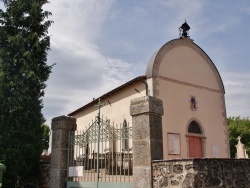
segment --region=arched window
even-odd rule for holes
[[[124,151],[128,151],[129,149],[129,137],[128,133],[129,135],[128,127],[126,119],[124,119],[122,130],[122,136],[123,138],[122,143],[123,141],[122,146],[122,150]]]
[[[189,126],[188,128],[188,132],[191,133],[202,134],[200,127],[195,121],[192,121]]]

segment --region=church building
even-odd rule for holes
[[[148,95],[162,100],[164,112],[162,119],[163,155],[164,159],[187,158],[230,158],[225,102],[225,89],[220,75],[215,65],[207,54],[189,37],[188,32],[190,28],[186,22],[180,27],[180,37],[168,42],[161,47],[154,53],[149,61],[144,75],[139,76],[116,88],[106,93],[78,109],[67,115],[76,118],[78,130],[86,130],[92,120],[96,117],[98,110],[95,106],[99,100],[102,105],[101,109],[101,114],[113,122],[127,126],[132,126],[132,117],[130,114],[130,100]]]

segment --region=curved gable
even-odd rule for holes
[[[162,46],[152,57],[147,67],[146,73],[146,77],[149,78],[153,77],[154,78],[161,77],[177,81],[199,86],[204,87],[215,90],[219,90],[220,92],[225,93],[224,86],[221,78],[217,69],[212,61],[204,51],[190,39],[184,38],[185,39],[180,38],[171,41]]]

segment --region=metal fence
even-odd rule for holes
[[[69,167],[68,176],[68,181],[87,182],[132,182],[132,168],[133,170],[132,162],[133,158],[132,147],[132,126],[131,128],[125,119],[120,125],[111,124],[109,119],[105,119],[97,116],[95,121],[90,125],[83,131],[71,132],[69,136],[69,144],[68,163]]]

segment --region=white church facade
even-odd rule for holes
[[[207,54],[196,44],[188,37],[184,36],[170,41],[165,44],[153,55],[148,64],[144,75],[137,77],[122,85],[114,89],[69,114],[69,116],[76,118],[78,130],[85,130],[86,128],[97,115],[97,110],[95,106],[100,98],[102,104],[101,113],[111,121],[132,125],[132,118],[130,114],[130,100],[147,95],[161,99],[163,102],[164,113],[162,119],[163,155],[164,159],[187,158],[226,158],[230,157],[228,134],[226,117],[225,98],[224,99],[225,92],[222,80],[216,67]]]

